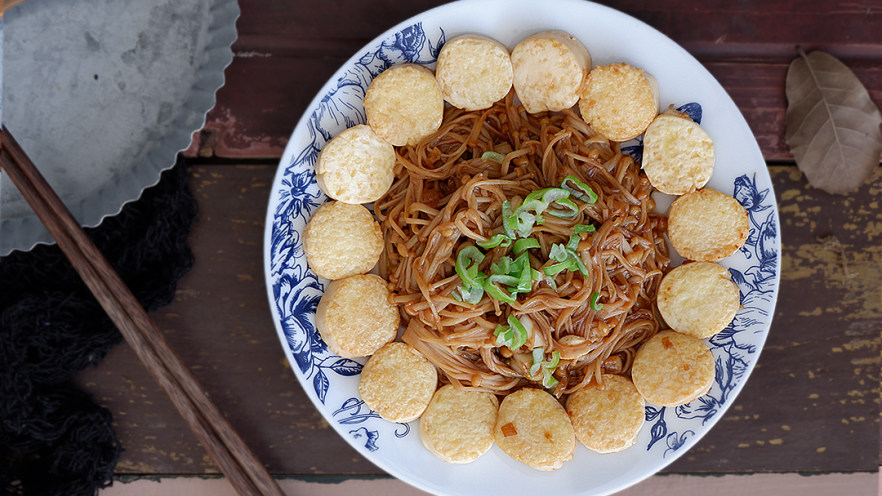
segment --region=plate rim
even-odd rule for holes
[[[274,207],[277,203],[275,193],[284,179],[286,169],[291,166],[299,145],[294,139],[289,139],[277,166],[268,203],[264,235],[264,267],[267,293],[274,325],[289,364],[307,396],[322,416],[347,443],[366,459],[388,473],[417,488],[435,494],[444,494],[444,488],[435,487],[402,473],[385,460],[371,453],[337,422],[326,416],[324,409],[332,408],[321,402],[314,392],[307,387],[302,373],[294,365],[294,358],[281,325],[275,297],[273,293],[271,244],[275,217]],[[312,112],[337,81],[361,56],[402,30],[419,22],[425,17],[435,15],[440,11],[453,10],[464,4],[507,4],[505,0],[459,0],[420,12],[390,27],[369,41],[338,67],[305,108],[291,134],[291,138],[304,131]],[[665,34],[648,24],[626,13],[591,1],[575,0],[551,0],[553,4],[566,8],[573,6],[602,10],[609,14],[634,22],[654,35],[666,39],[686,56],[685,60],[692,64],[699,75],[720,88],[727,99],[726,103],[735,108],[739,118],[736,124],[746,129],[751,141],[750,159],[762,164],[766,163],[755,137],[739,108],[716,78],[691,54]],[[749,368],[732,390],[731,399],[723,406],[723,410],[711,418],[702,432],[696,434],[690,448],[712,429],[730,407],[747,382],[756,366],[770,330],[780,289],[781,236],[779,230],[776,234],[774,247],[776,268],[772,281],[773,293],[768,305],[769,313]],[[625,489],[653,475],[686,453],[687,449],[674,451],[672,458],[666,458],[640,477],[627,480],[612,488],[605,488],[604,495]],[[771,219],[780,230],[780,219],[776,201],[772,203]],[[775,198],[773,185],[767,168],[763,168],[769,184],[768,192]]]

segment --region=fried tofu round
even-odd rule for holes
[[[578,102],[580,89],[591,67],[591,60],[589,52],[579,40],[563,31],[546,31],[532,35],[518,43],[512,51],[511,56],[513,71],[513,85],[517,95],[527,112],[558,111],[570,108]]]
[[[315,164],[316,180],[321,190],[333,199],[352,204],[370,203],[380,198],[390,187],[394,178],[394,169],[396,158],[393,146],[377,136],[369,126],[362,124],[345,130],[330,140],[323,148]]]
[[[303,233],[303,246],[308,265],[316,275],[333,280],[369,272],[378,261],[383,248],[382,230],[368,209],[361,205],[355,205],[337,201],[330,201],[319,207],[307,223]]]
[[[709,338],[725,328],[732,321],[740,306],[740,294],[737,285],[732,281],[730,272],[725,268],[713,262],[693,262],[679,266],[672,270],[662,279],[657,296],[658,309],[667,324],[674,330],[700,339]]]
[[[438,130],[442,121],[444,102],[441,91],[431,70],[416,64],[403,64],[388,68],[371,82],[365,94],[364,103],[368,124],[382,139],[395,146],[414,145],[422,138]]]
[[[698,261],[714,261],[730,256],[746,242],[749,232],[749,220],[748,213],[740,203],[733,197],[708,188],[705,188],[683,195],[672,203],[668,218],[668,233],[671,243],[677,252],[686,259]]]
[[[390,292],[385,280],[374,274],[352,276],[333,281],[328,285],[316,309],[316,326],[323,340],[331,351],[342,357],[351,358],[371,355],[396,337],[400,322],[400,315],[396,304],[390,302]]]
[[[503,451],[514,459],[538,470],[549,471],[561,468],[563,463],[571,459],[575,450],[576,440],[572,424],[563,406],[548,392],[534,388],[524,388],[505,396],[500,405],[494,430],[496,442]]]
[[[445,43],[441,50],[436,63],[435,76],[445,100],[455,107],[471,111],[489,108],[497,101],[505,97],[512,87],[513,74],[510,53],[506,46],[491,38],[475,34],[467,34],[455,37]]]
[[[448,384],[437,390],[428,406],[421,416],[419,421],[420,437],[425,447],[438,458],[449,463],[471,463],[490,449],[494,442],[493,430],[495,425],[498,407],[498,401],[495,394],[459,388]]]
[[[413,347],[403,342],[390,342],[381,348],[368,359],[362,370],[358,389],[361,397],[369,407],[385,419],[394,422],[405,423],[419,418],[430,402],[437,387],[437,372],[434,366]]]
[[[598,132],[609,140],[620,142],[634,138],[643,133],[658,114],[659,100],[656,79],[642,70],[625,63],[595,67],[589,74],[583,86],[579,102],[581,116]]]
[[[712,175],[714,164],[714,145],[712,139],[702,127],[687,117],[673,113],[664,113],[657,116],[648,127],[644,135],[642,166],[653,187],[664,193],[675,195],[682,195],[704,187]]]
[[[570,395],[567,401],[566,408],[572,422],[576,436],[588,449],[600,453],[609,453],[623,450],[633,445],[636,441],[638,433],[645,422],[645,401],[629,378],[605,373],[602,386],[594,382]]]
[[[714,358],[707,344],[697,338],[669,330],[658,333],[643,344],[636,354],[632,367],[632,380],[639,393],[648,401],[658,405],[671,407],[687,404],[710,390],[715,377]]]

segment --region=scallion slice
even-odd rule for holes
[[[508,293],[508,292],[493,282],[488,278],[484,284],[484,289],[488,295],[501,302],[512,304],[516,301],[516,295]],[[495,275],[490,277],[496,277]]]
[[[532,355],[533,363],[530,368],[529,372],[531,376],[535,376],[540,370],[542,366],[542,362],[544,358],[544,347],[537,347],[532,350]]]
[[[597,200],[597,194],[586,184],[577,179],[575,176],[569,175],[561,182],[561,187],[567,190],[578,199],[590,204],[594,204]],[[567,182],[572,182],[574,186],[569,186]]]
[[[592,310],[597,311],[601,310],[603,307],[603,305],[597,302],[600,296],[599,292],[594,292],[591,298],[590,303]]]
[[[514,255],[517,256],[529,249],[539,248],[540,244],[538,240],[534,238],[523,238],[515,241],[512,248]]]
[[[486,160],[493,161],[501,164],[505,160],[505,155],[494,151],[486,151],[481,155],[481,159]]]
[[[503,226],[507,235],[511,238],[515,238],[515,231],[518,226],[517,218],[512,209],[510,201],[507,200],[502,203],[501,212],[503,220]]]
[[[579,210],[577,205],[573,202],[566,198],[555,200],[554,204],[561,207],[562,205],[563,209],[550,209],[546,212],[549,214],[561,218],[566,218],[573,217],[577,215]]]
[[[500,246],[506,248],[512,244],[512,238],[503,233],[498,233],[493,235],[485,241],[475,243],[480,247],[486,249],[491,249]]]
[[[563,244],[559,244],[555,243],[557,244],[553,244],[549,253],[549,257],[553,260],[557,262],[562,262],[566,261],[569,256],[566,248]]]
[[[525,327],[516,317],[510,314],[507,320],[509,325],[498,324],[493,334],[497,337],[496,344],[502,346],[506,346],[513,350],[516,350],[525,344],[529,336]]]

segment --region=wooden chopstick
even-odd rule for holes
[[[5,171],[51,234],[74,267],[154,378],[164,390],[204,447],[239,494],[250,496],[283,496],[283,492],[233,428],[207,396],[193,375],[170,346],[161,332],[134,296],[85,233],[6,128],[0,129],[0,168]]]

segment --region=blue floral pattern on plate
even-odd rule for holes
[[[327,198],[319,189],[314,176],[314,165],[322,146],[341,130],[366,121],[362,101],[370,81],[384,70],[393,65],[407,62],[425,64],[433,63],[446,38],[442,29],[434,39],[429,39],[419,22],[403,30],[383,42],[378,50],[364,53],[355,65],[336,81],[336,86],[320,100],[318,108],[312,112],[306,124],[310,140],[297,154],[285,170],[281,189],[275,192],[279,201],[273,213],[272,226],[270,264],[274,301],[288,346],[303,377],[309,381],[318,399],[324,404],[335,376],[358,376],[363,363],[334,355],[322,341],[314,322],[315,311],[324,289],[324,283],[306,267],[299,225],[303,225]],[[385,422],[358,398],[347,398],[332,415],[339,423],[349,425],[375,421]],[[370,451],[378,450],[378,431],[361,427],[348,431]],[[405,424],[394,433],[399,437],[405,437],[411,429]]]
[[[703,425],[719,412],[722,405],[731,399],[731,394],[737,384],[741,382],[752,358],[758,351],[757,346],[743,342],[743,333],[761,332],[771,320],[769,310],[775,290],[777,268],[777,253],[774,248],[778,232],[773,206],[768,197],[769,189],[758,190],[755,179],[742,174],[734,182],[734,196],[748,212],[750,224],[750,234],[745,244],[740,250],[748,260],[755,261],[745,273],[730,267],[731,278],[739,287],[742,306],[731,323],[722,331],[711,338],[709,343],[715,357],[715,380],[710,392],[687,404],[675,407],[673,415],[682,420],[699,420]],[[651,438],[645,450],[651,450],[659,441],[664,440],[665,455],[681,448],[689,437],[695,434],[694,430],[669,431],[665,417],[669,413],[666,407],[651,406],[646,406],[646,420],[651,423]]]
[[[304,387],[313,391],[329,422],[334,422],[358,444],[370,452],[378,452],[388,440],[380,436],[384,426],[393,425],[383,420],[359,398],[346,394],[329,404],[329,391],[353,389],[350,382],[360,374],[363,362],[336,356],[323,343],[315,326],[314,314],[324,289],[324,282],[307,268],[301,237],[303,227],[314,211],[327,200],[316,184],[313,169],[315,161],[324,144],[341,130],[366,121],[361,101],[371,80],[385,69],[398,63],[413,62],[432,65],[445,41],[445,33],[441,28],[428,35],[421,23],[415,23],[379,42],[378,47],[362,54],[328,87],[302,124],[305,130],[295,134],[300,141],[293,141],[285,155],[290,158],[281,173],[280,185],[272,193],[267,244],[268,283],[279,328]],[[730,184],[728,191],[748,210],[751,226],[749,239],[737,255],[747,261],[729,269],[740,290],[743,307],[729,326],[709,341],[716,361],[715,382],[710,392],[689,404],[674,408],[646,406],[647,434],[644,452],[661,452],[662,459],[691,444],[697,433],[706,430],[705,425],[725,409],[755,361],[760,350],[751,336],[767,332],[778,280],[778,240],[777,216],[770,187],[759,186],[755,176],[741,175]],[[677,107],[698,122],[702,120],[703,108],[698,102],[691,102]],[[643,144],[637,140],[622,147],[639,162]],[[391,432],[398,438],[407,437],[411,430],[408,424],[397,424]]]

